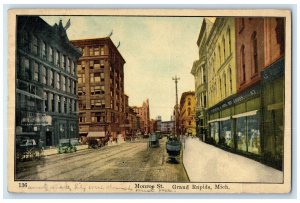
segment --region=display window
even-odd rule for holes
[[[211,134],[211,138],[216,142],[214,143],[219,143],[219,123],[217,122],[212,122],[214,123],[210,123]]]
[[[259,127],[259,123],[258,116],[248,116],[247,119],[247,139],[248,143],[247,144],[248,148],[248,152],[256,154],[261,154],[261,150],[260,141],[261,140]]]
[[[247,144],[246,127],[246,117],[241,117],[236,119],[236,126],[237,142],[237,149],[243,151],[247,151]]]
[[[223,121],[220,122],[220,139],[219,143],[225,146],[232,148],[234,147],[234,140],[232,130],[232,120],[230,119]]]

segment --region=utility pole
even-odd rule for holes
[[[177,84],[179,79],[180,81],[180,78],[175,75],[176,76],[172,78],[175,82],[176,99],[175,112],[175,135],[177,138],[177,134],[178,122],[177,124],[178,118],[178,95]]]

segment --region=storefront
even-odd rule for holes
[[[209,135],[208,142],[227,150],[237,153],[255,158],[259,158],[262,152],[261,145],[261,101],[260,97],[261,93],[261,88],[260,84],[258,84],[239,94],[231,96],[231,97],[223,101],[214,107],[208,110]]]

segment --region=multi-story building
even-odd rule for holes
[[[76,88],[77,84],[76,67],[76,62],[82,53],[70,43],[67,36],[66,31],[61,22],[52,26],[48,25],[44,20],[37,16],[18,16],[17,21],[17,40],[16,63],[16,138],[19,135],[25,135],[42,142],[40,144],[44,146],[56,146],[61,138],[74,138],[78,137],[78,118]]]
[[[195,86],[196,108],[196,130],[197,136],[199,136],[201,140],[205,141],[205,139],[207,132],[207,118],[206,116],[207,100],[207,47],[206,42],[214,21],[215,21],[215,18],[204,18],[202,24],[198,38],[197,44],[199,51],[199,59],[194,62],[191,72],[194,76],[195,82]]]
[[[196,135],[196,131],[195,112],[196,101],[195,98],[195,93],[192,91],[188,91],[190,92],[186,92],[182,93],[180,101],[180,105],[179,122],[179,128],[180,132],[183,136],[183,134],[194,136]]]
[[[161,126],[160,130],[163,134],[167,134],[174,133],[175,123],[172,119],[171,121],[163,121],[161,122]]]
[[[208,95],[208,106],[207,117],[209,125],[207,141],[214,143],[219,143],[230,146],[233,146],[233,138],[230,130],[219,131],[219,125],[221,120],[224,128],[230,128],[229,120],[231,111],[225,106],[220,107],[220,103],[236,93],[236,73],[235,34],[236,36],[235,27],[235,18],[229,17],[224,18],[218,17],[215,21],[206,42],[207,47],[208,83],[207,91]],[[224,143],[224,137],[226,137],[226,143]]]
[[[125,138],[125,129],[121,126],[124,122],[125,116],[124,89],[124,67],[125,61],[115,45],[109,37],[103,38],[87,39],[77,40],[73,40],[72,43],[81,50],[83,54],[78,61],[77,65],[79,108],[79,129],[81,137],[98,134],[100,136],[104,136],[108,135],[112,138],[116,138],[121,133]]]
[[[144,101],[142,106],[140,107],[134,106],[133,108],[134,110],[137,114],[140,119],[140,123],[141,131],[143,134],[146,134],[150,133],[150,119],[149,104],[149,100],[147,99],[148,100]]]
[[[285,24],[284,18],[273,18],[235,18],[235,29],[230,30],[235,32],[236,56],[232,60],[236,61],[236,70],[232,69],[232,73],[236,74],[236,86],[236,93],[224,98],[227,94],[222,89],[226,89],[228,82],[223,82],[219,89],[220,95],[214,93],[214,91],[208,91],[209,98],[216,97],[217,104],[209,99],[208,119],[211,141],[219,146],[240,154],[262,161],[279,169],[282,169],[283,151],[284,109],[284,70]],[[208,84],[214,81],[209,79]],[[213,69],[207,71],[214,73]],[[218,102],[218,98],[223,99]],[[233,87],[232,93],[235,92]]]

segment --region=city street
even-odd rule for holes
[[[54,180],[77,181],[156,181],[187,182],[189,181],[185,171],[181,160],[178,160],[178,163],[173,163],[168,160],[168,158],[165,147],[166,138],[160,140],[160,148],[148,148],[147,139],[143,139],[132,142],[128,142],[118,145],[108,146],[98,149],[88,149],[75,152],[77,153],[59,154],[44,157],[40,160],[23,162],[17,164],[17,171],[16,180]]]

